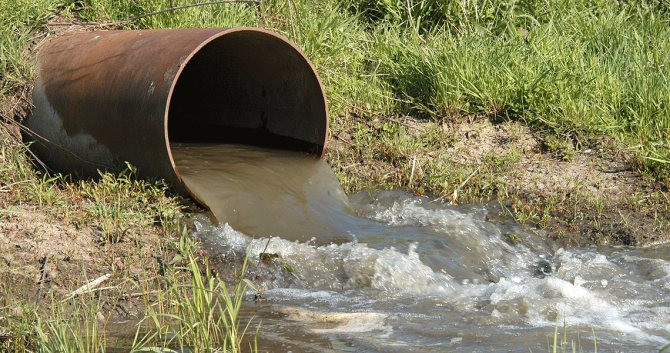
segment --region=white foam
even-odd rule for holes
[[[435,272],[421,261],[416,251],[416,246],[410,246],[407,253],[402,253],[393,248],[387,248],[380,250],[370,248],[366,245],[353,242],[338,245],[334,244],[318,247],[307,243],[291,242],[277,237],[270,239],[269,244],[267,238],[254,239],[236,231],[227,224],[215,227],[200,220],[197,224],[196,236],[203,237],[215,233],[219,241],[228,245],[231,252],[245,251],[251,263],[256,262],[263,251],[277,255],[294,266],[298,275],[311,288],[346,289],[369,288],[392,293],[416,294],[427,295],[448,293],[454,289],[454,280],[446,274]]]
[[[604,254],[592,249],[559,249],[553,256],[535,253],[522,244],[510,245],[501,238],[502,231],[496,226],[471,215],[450,208],[427,208],[417,198],[392,203],[389,207],[374,205],[370,207],[371,217],[392,227],[411,226],[426,227],[459,245],[463,261],[485,266],[480,272],[490,275],[491,284],[478,278],[456,278],[447,271],[435,271],[423,261],[416,242],[402,252],[391,246],[378,249],[357,241],[319,246],[276,238],[254,239],[236,231],[227,225],[215,227],[201,221],[195,234],[204,237],[216,237],[231,250],[248,254],[251,263],[256,263],[261,252],[277,254],[281,260],[295,267],[301,289],[269,289],[269,295],[286,300],[294,299],[324,301],[336,306],[344,304],[353,295],[344,291],[356,291],[356,301],[365,295],[371,299],[366,304],[372,309],[386,301],[399,298],[438,297],[446,304],[443,310],[458,310],[464,318],[474,313],[488,312],[489,321],[481,321],[480,325],[494,324],[492,330],[502,327],[552,327],[564,319],[570,324],[591,326],[598,332],[613,332],[612,336],[598,337],[605,340],[622,335],[630,340],[663,345],[669,341],[658,333],[665,332],[670,338],[670,308],[667,299],[670,295],[670,262],[663,260],[627,255],[625,251]],[[325,333],[361,332],[379,326],[379,322],[352,322],[318,332]],[[548,261],[556,271],[543,278],[535,277],[531,267],[539,260]]]

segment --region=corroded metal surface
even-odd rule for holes
[[[164,178],[178,193],[189,194],[171,157],[170,142],[232,142],[297,148],[323,155],[327,138],[327,108],[322,86],[312,66],[300,51],[285,39],[269,31],[253,28],[233,28],[229,29],[197,29],[87,32],[60,36],[45,44],[38,53],[38,74],[34,94],[34,109],[26,124],[33,133],[27,138],[35,140],[34,148],[40,158],[55,170],[72,173],[82,177],[95,177],[99,170],[119,171],[128,162],[137,167],[141,178]]]

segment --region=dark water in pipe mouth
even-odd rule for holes
[[[251,293],[243,315],[262,321],[260,340],[262,350],[277,352],[438,352],[545,351],[556,324],[566,322],[570,341],[581,344],[584,352],[593,352],[593,329],[600,351],[656,351],[670,340],[670,249],[667,244],[641,249],[616,247],[562,248],[547,240],[541,231],[527,228],[496,216],[499,210],[490,205],[453,206],[398,191],[363,192],[347,198],[327,163],[301,153],[232,145],[173,145],[176,164],[189,188],[211,207],[218,223],[200,215],[194,232],[222,267],[221,273],[232,266],[240,266],[244,256],[249,256],[249,277],[261,288],[261,294]]]

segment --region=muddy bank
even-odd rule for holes
[[[3,283],[3,294],[9,294],[10,298],[5,298],[37,303],[43,301],[47,302],[66,298],[69,294],[90,281],[104,277],[104,282],[98,287],[106,287],[99,292],[104,297],[120,299],[131,293],[134,286],[122,282],[131,281],[138,283],[145,282],[159,273],[163,257],[169,254],[169,249],[165,249],[165,235],[147,230],[135,232],[126,241],[113,244],[101,242],[95,227],[78,228],[72,224],[54,219],[40,210],[24,205],[7,208],[4,202],[0,202],[2,206],[0,228],[0,277]],[[120,305],[115,309],[126,315],[135,312],[135,303],[127,301],[126,305]]]
[[[17,140],[16,131],[3,124],[0,128],[0,332],[6,332],[5,338],[0,337],[0,351],[4,347],[3,342],[20,337],[23,333],[13,326],[18,322],[30,322],[34,312],[71,297],[74,292],[83,297],[99,300],[104,310],[100,315],[105,319],[136,317],[144,313],[144,302],[155,286],[160,284],[167,268],[178,264],[173,260],[178,253],[176,243],[181,233],[183,204],[177,199],[166,195],[164,188],[157,185],[133,180],[131,174],[116,176],[104,173],[99,181],[75,181],[60,177],[52,177],[38,172],[40,166],[29,163],[25,147]],[[82,285],[96,283],[82,291]]]
[[[570,245],[611,244],[642,246],[670,240],[670,194],[667,180],[655,180],[638,172],[637,161],[629,154],[605,136],[581,145],[571,141],[567,142],[531,129],[519,122],[509,121],[495,122],[485,118],[465,119],[439,122],[405,118],[389,118],[365,119],[349,116],[333,124],[333,137],[328,158],[348,192],[379,188],[400,188],[419,194],[431,194],[449,203],[495,202],[499,204],[501,214],[546,230],[550,237],[563,240]]]
[[[547,148],[543,138],[517,122],[492,123],[488,120],[442,124],[411,119],[382,119],[372,120],[341,120],[334,124],[328,159],[347,191],[384,188],[400,188],[419,194],[435,195],[445,202],[463,203],[496,201],[502,217],[512,216],[520,222],[536,225],[545,230],[549,236],[573,245],[603,244],[646,245],[670,240],[668,189],[662,182],[651,180],[636,172],[633,163],[606,143],[590,148],[574,149],[570,158],[563,158]],[[79,186],[70,183],[71,190],[54,192],[70,194],[65,201],[69,206],[41,201],[34,197],[16,197],[17,193],[30,194],[22,180],[1,180],[0,207],[0,270],[3,278],[30,286],[38,285],[38,292],[30,295],[44,297],[50,292],[62,297],[86,281],[108,273],[117,279],[151,277],[160,270],[166,244],[166,234],[158,227],[144,225],[125,231],[123,241],[111,244],[101,240],[102,223],[63,215],[64,210],[83,208],[97,201],[77,195]],[[3,106],[15,105],[11,119],[18,119],[27,111],[24,93],[22,98],[11,97]],[[3,137],[7,146],[18,151],[17,125],[5,125]],[[44,184],[35,173],[29,182],[38,194],[40,189],[63,189],[63,184],[54,185]],[[14,155],[6,154],[2,163],[10,163]]]

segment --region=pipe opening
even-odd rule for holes
[[[327,119],[326,104],[321,85],[316,74],[307,59],[289,42],[269,32],[257,29],[238,29],[224,32],[201,47],[187,63],[178,78],[171,96],[167,119],[169,143],[234,143],[305,151],[319,155],[323,152],[327,130]]]

